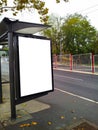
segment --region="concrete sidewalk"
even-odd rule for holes
[[[43,110],[50,108],[50,107],[49,105],[35,100],[31,100],[25,103],[20,104],[16,106],[16,109],[17,117],[15,121],[11,121],[11,117],[10,119],[11,115],[10,102],[10,91],[9,87],[10,88],[9,84],[4,84],[2,85],[3,97],[3,102],[4,103],[0,104],[0,130],[1,130],[2,127],[5,126],[18,123],[25,120],[31,119],[33,117],[29,114],[32,113],[33,113]]]
[[[66,71],[71,72],[81,73],[94,75],[98,75],[98,72],[94,73],[85,71],[74,70],[70,70],[63,67],[64,68],[60,67],[57,67],[52,69],[57,70],[65,71],[68,72]]]

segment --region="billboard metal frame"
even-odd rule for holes
[[[15,81],[14,85],[16,90],[15,91],[16,99],[18,99],[14,102],[17,104],[21,103],[22,102],[27,101],[31,99],[33,99],[42,95],[44,95],[48,94],[48,93],[53,91],[54,90],[53,83],[53,71],[52,67],[53,69],[52,64],[52,52],[51,55],[51,68],[52,82],[52,90],[47,91],[34,94],[33,94],[26,96],[21,97],[20,94],[20,76],[19,72],[20,74],[19,70],[20,72],[19,63],[19,50],[18,45],[19,45],[18,41],[19,43],[18,38],[19,36],[33,38],[37,39],[50,40],[51,42],[51,39],[41,36],[31,35],[33,36],[21,34],[15,33],[14,36],[14,50],[15,62],[14,71],[15,69],[14,81]],[[51,50],[50,50],[51,52],[53,51]],[[52,47],[51,48],[52,50]]]

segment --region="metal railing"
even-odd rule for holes
[[[90,53],[86,53],[88,54],[79,54],[71,56],[73,57],[73,68],[72,66],[73,70],[83,71],[87,71],[91,72],[92,70],[92,54]]]
[[[98,73],[98,55],[94,55],[94,67],[95,73]]]
[[[54,55],[53,60],[54,58],[53,63],[56,68],[57,67],[64,69],[72,70],[81,71],[87,72],[98,73],[98,55],[94,55],[91,53],[85,53],[87,54],[82,54],[70,55],[72,54],[58,55],[59,56]]]

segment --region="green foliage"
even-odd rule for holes
[[[83,15],[77,14],[73,14],[75,15],[70,15],[66,18],[63,26],[62,27],[63,35],[66,36],[63,40],[65,41],[64,44],[64,48],[63,48],[66,53],[66,51],[73,54],[79,53],[77,54],[82,53],[94,52],[94,48],[96,41],[96,30],[92,25],[91,27],[89,20],[88,22],[87,18],[82,16]]]
[[[90,23],[87,19],[87,17],[83,17],[83,16],[79,14],[75,14],[73,15],[68,15],[67,18],[64,19],[55,16],[51,16],[48,22],[52,25],[52,28],[49,29],[43,32],[45,33],[42,33],[46,36],[51,38],[53,42],[52,47],[53,45],[53,53],[59,54],[72,53],[72,54],[87,53],[93,52],[94,53],[98,53],[98,39],[96,37],[96,30]],[[62,21],[63,20],[63,23]]]
[[[24,11],[22,10],[28,9],[30,11],[36,9],[37,10],[39,15],[40,15],[40,18],[41,22],[45,23],[46,24],[48,20],[49,16],[48,18],[48,9],[49,8],[45,7],[45,2],[42,0],[13,0],[13,7],[12,4],[9,8],[8,3],[8,1],[11,1],[9,0],[1,0],[0,3],[0,14],[1,14],[7,11],[11,10],[14,16],[16,16],[19,11]],[[55,3],[60,3],[61,0],[54,0],[57,2]],[[68,0],[63,0],[66,2],[68,2]]]
[[[94,53],[97,54],[98,54],[98,30],[97,32],[95,45],[93,47],[94,51],[95,49]]]
[[[60,42],[61,38],[61,32],[60,28],[62,25],[61,21],[64,19],[60,17],[58,17],[52,14],[49,18],[48,23],[48,24],[52,25],[52,27],[44,31],[43,32],[42,34],[47,37],[51,38],[52,40],[52,53],[55,54],[60,54],[60,46],[61,40]]]

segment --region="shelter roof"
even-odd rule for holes
[[[1,22],[0,25],[0,41],[3,41],[1,40],[2,38],[3,37],[10,31],[17,33],[28,34],[34,34],[39,32],[49,27],[50,27],[52,26],[41,24],[33,23],[20,21],[16,19],[13,19],[5,17]]]

